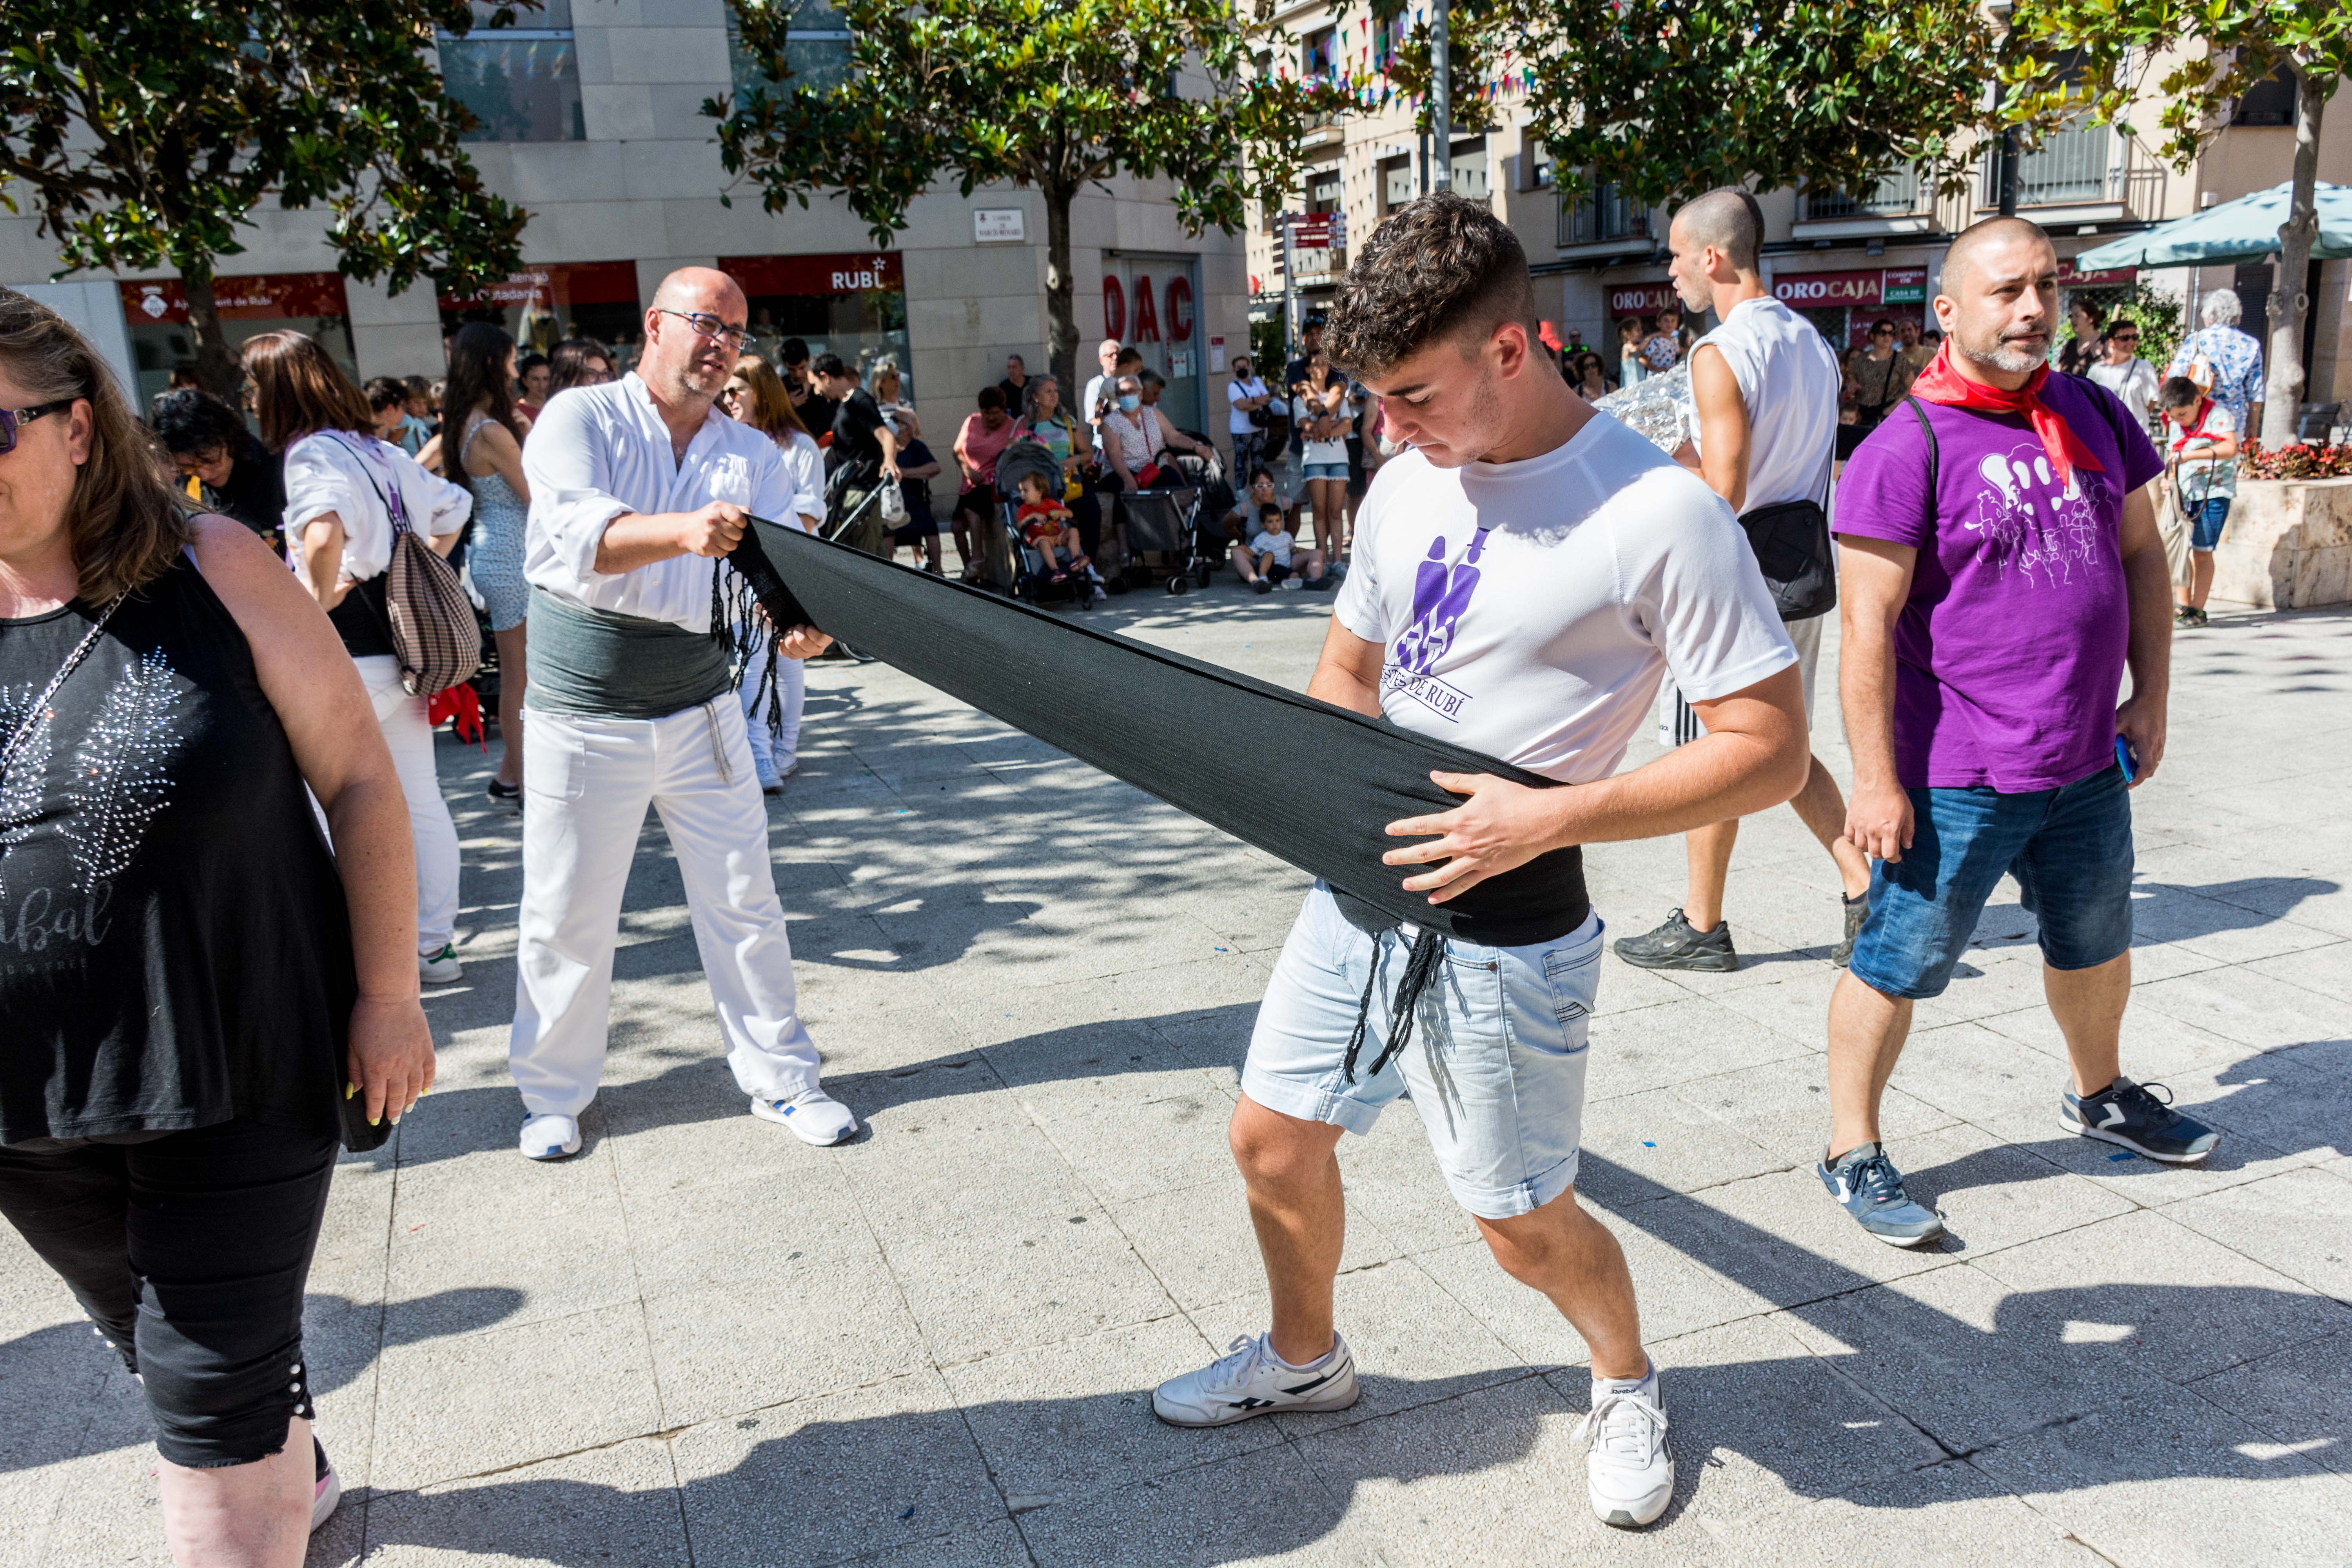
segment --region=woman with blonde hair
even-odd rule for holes
[[[765,434],[781,447],[796,483],[795,509],[802,527],[816,532],[825,511],[823,454],[803,423],[778,373],[759,355],[740,355],[730,380],[718,399],[721,411]],[[761,722],[754,710],[762,689],[767,688],[766,628],[762,627],[742,670],[739,688],[757,775],[765,793],[781,793],[783,780],[797,770],[796,750],[805,696],[804,661],[777,655],[769,722]]]
[[[459,844],[437,778],[425,699],[406,692],[391,633],[385,578],[398,525],[418,531],[445,557],[455,546],[474,502],[468,491],[429,472],[402,450],[374,438],[367,401],[315,339],[283,330],[249,340],[241,352],[263,442],[284,454],[286,552],[298,578],[326,612],[362,681],[408,803],[418,889],[418,968],[425,983],[446,985],[462,975],[453,945],[459,889]]]
[[[69,324],[20,293],[0,289],[0,920],[10,962],[0,963],[0,1210],[68,1286],[154,1415],[163,1529],[175,1562],[296,1567],[341,1488],[311,1431],[314,1384],[302,1337],[303,1294],[341,1142],[371,1148],[433,1082],[434,1052],[413,965],[415,886],[400,784],[358,679],[317,606],[247,526],[214,514],[190,514],[154,468],[108,364]],[[313,795],[331,827],[332,850],[315,826]]]

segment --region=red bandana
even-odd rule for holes
[[[2075,467],[2104,472],[2103,465],[2061,416],[2042,404],[2038,395],[2051,373],[2047,365],[2039,366],[2021,388],[2008,392],[1962,376],[1952,364],[1952,342],[1947,339],[1934,361],[1912,383],[1911,394],[1927,402],[1991,413],[2024,415],[2040,441],[2062,484],[2070,483]]]

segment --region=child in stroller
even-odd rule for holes
[[[1022,473],[1017,483],[1021,503],[1015,517],[1025,543],[1038,552],[1048,572],[1050,583],[1064,583],[1073,572],[1085,573],[1092,566],[1089,558],[1081,552],[1079,536],[1072,511],[1049,493],[1045,475],[1034,471]]]

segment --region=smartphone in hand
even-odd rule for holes
[[[2117,734],[2115,743],[2115,755],[2127,786],[2136,784],[2137,776],[2136,758],[2127,742],[2122,735]]]

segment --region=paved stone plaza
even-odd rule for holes
[[[484,799],[485,756],[444,742],[443,768],[467,845],[465,982],[430,994],[442,1082],[383,1151],[343,1163],[312,1279],[307,1335],[322,1432],[350,1489],[312,1563],[1055,1565],[1595,1563],[2263,1564],[2352,1562],[2352,744],[2345,726],[2352,615],[2226,616],[2179,643],[2170,758],[2138,795],[2137,983],[2125,1065],[2228,1135],[2206,1169],[2168,1170],[2060,1133],[2061,1045],[2042,1003],[2032,922],[2005,883],[1952,990],[1927,1004],[1887,1101],[1889,1150],[1953,1231],[1942,1250],[1910,1255],[1864,1238],[1811,1173],[1827,1126],[1821,1046],[1839,916],[1832,867],[1786,809],[1744,830],[1729,900],[1742,971],[1663,978],[1606,960],[1580,1186],[1625,1244],[1664,1382],[1681,1483],[1672,1510],[1644,1536],[1611,1532],[1590,1515],[1574,1429],[1588,1399],[1581,1344],[1548,1304],[1503,1278],[1439,1182],[1409,1106],[1341,1148],[1350,1200],[1339,1318],[1366,1376],[1356,1409],[1198,1434],[1157,1424],[1147,1389],[1265,1326],[1264,1288],[1223,1132],[1255,1004],[1305,884],[1300,875],[879,666],[813,666],[802,772],[771,814],[804,1005],[835,1093],[871,1125],[853,1146],[820,1152],[750,1117],[725,1068],[676,871],[658,827],[646,833],[625,917],[608,1077],[577,1160],[539,1167],[513,1152],[520,1105],[504,1071],[520,823]],[[164,1563],[144,1407],[50,1275],[0,1233],[0,1564]],[[1228,583],[1203,595],[1118,600],[1094,622],[1296,687],[1306,682],[1328,607],[1319,596],[1244,597]],[[1680,897],[1680,842],[1596,847],[1587,874],[1614,935],[1647,929]],[[1319,779],[1267,776],[1270,816],[1321,810]],[[1828,667],[1819,749],[1847,777]]]

